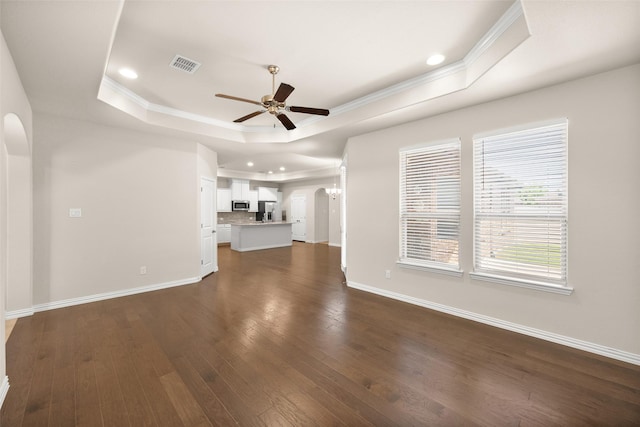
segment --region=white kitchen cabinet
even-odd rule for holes
[[[232,195],[232,200],[249,200],[250,194],[250,184],[249,180],[232,179],[231,189]]]
[[[271,201],[276,202],[277,200],[277,196],[278,188],[266,187],[258,187],[258,200],[261,201]]]
[[[218,224],[216,229],[217,233],[217,242],[220,243],[230,243],[231,237],[231,225],[229,224]]]
[[[232,210],[231,198],[232,194],[231,189],[225,188],[218,188],[216,193],[217,197],[217,201],[216,203],[218,212],[231,212]]]
[[[249,208],[249,212],[257,212],[258,210],[258,191],[256,190],[251,190],[250,192],[249,190],[249,195],[248,199],[250,203]]]

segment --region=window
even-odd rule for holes
[[[408,148],[400,150],[400,265],[412,268],[431,269],[460,275],[458,257],[460,213],[460,140],[456,139]]]
[[[567,187],[567,120],[564,119],[520,129],[474,137],[474,269],[473,278],[504,279],[508,283],[530,287],[567,287],[567,212],[568,208]]]

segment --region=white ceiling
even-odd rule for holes
[[[508,1],[223,1],[1,1],[1,27],[34,111],[168,135],[204,143],[217,150],[222,175],[269,180],[291,180],[334,173],[348,137],[618,67],[640,62],[640,1],[526,1],[515,3]],[[298,128],[287,132],[272,115],[265,114],[236,125],[233,120],[260,109],[255,105],[213,97],[216,92],[256,100],[271,92],[271,77],[266,68],[271,63],[281,67],[276,80],[296,87],[286,104],[331,109],[329,118],[287,112]],[[168,67],[176,53],[203,64],[193,75]],[[435,52],[446,54],[447,60],[436,68],[425,65],[426,58]],[[140,78],[127,81],[116,72],[123,66],[135,69]],[[286,166],[286,173],[278,173],[279,166]],[[250,169],[246,164],[250,159],[256,165]]]

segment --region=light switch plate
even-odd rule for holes
[[[77,218],[82,217],[82,210],[79,208],[70,208],[69,211],[69,217],[73,218]]]

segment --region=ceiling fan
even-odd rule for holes
[[[297,128],[294,124],[286,115],[283,111],[287,111],[317,115],[328,116],[330,111],[326,109],[294,106],[286,106],[285,101],[295,88],[285,83],[281,83],[276,92],[275,87],[275,75],[279,72],[279,67],[274,65],[269,65],[267,68],[272,76],[272,93],[262,97],[260,101],[255,101],[243,98],[222,94],[215,94],[216,97],[245,102],[261,106],[263,110],[256,111],[233,121],[236,123],[240,123],[264,113],[268,112],[276,117],[284,126],[288,131]]]

